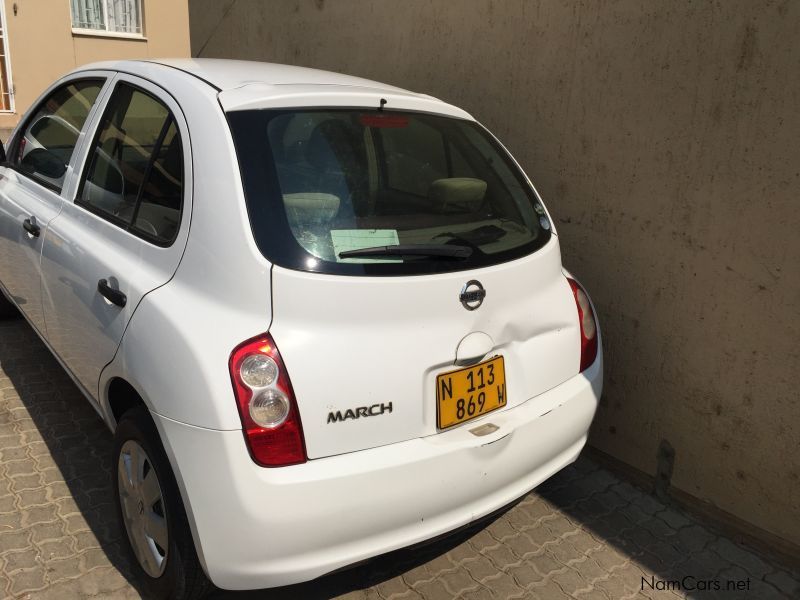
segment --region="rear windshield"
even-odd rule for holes
[[[237,111],[228,114],[239,161],[253,233],[261,251],[275,264],[298,270],[351,275],[393,275],[424,274],[469,269],[508,261],[532,252],[544,245],[550,237],[550,224],[529,183],[499,144],[479,125],[470,121],[429,114],[358,109],[328,110],[266,110]]]

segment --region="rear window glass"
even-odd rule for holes
[[[473,268],[503,262],[533,252],[550,238],[550,225],[531,187],[505,152],[481,126],[469,121],[430,114],[360,110],[316,110],[282,111],[237,111],[228,115],[237,150],[253,232],[261,250],[272,262],[289,268],[343,274],[420,274]]]

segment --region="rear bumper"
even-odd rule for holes
[[[511,502],[575,460],[584,445],[602,388],[602,356],[591,368],[559,386],[510,410],[483,416],[477,423],[491,422],[500,428],[492,434],[480,438],[470,433],[471,424],[438,435],[322,459],[287,468],[265,469],[252,463],[240,431],[216,431],[194,427],[154,415],[181,487],[200,558],[211,580],[222,589],[249,589],[279,586],[309,580],[353,563],[432,538],[467,524]]]

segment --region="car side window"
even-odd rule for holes
[[[58,192],[62,189],[67,169],[81,131],[104,83],[102,79],[72,81],[58,88],[43,101],[18,137],[10,154],[9,163],[20,171],[42,184]]]
[[[129,231],[159,245],[168,245],[175,239],[180,225],[183,191],[183,151],[180,135],[173,115],[163,103],[149,94],[126,83],[120,83],[114,90],[89,153],[89,158],[77,199],[77,203]]]

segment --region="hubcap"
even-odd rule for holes
[[[147,454],[141,445],[133,440],[128,440],[122,446],[118,461],[118,484],[124,524],[132,547],[139,563],[149,576],[156,578],[162,574],[166,565],[168,546],[168,531],[163,498],[157,475]]]

